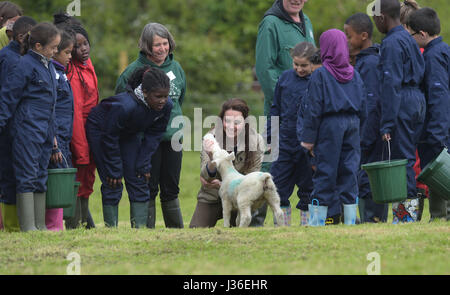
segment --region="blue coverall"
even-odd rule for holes
[[[280,125],[279,128],[279,157],[271,166],[270,172],[272,176],[281,200],[281,206],[286,207],[290,205],[289,200],[296,184],[298,188],[297,194],[300,200],[296,207],[307,212],[310,201],[310,195],[313,189],[312,178],[312,169],[305,149],[301,146],[296,134],[296,130],[298,113],[302,100],[307,91],[310,76],[304,77],[299,77],[295,70],[291,69],[284,72],[280,77],[275,89],[273,103],[270,112],[270,116],[278,116]],[[268,137],[270,139],[271,125],[271,120],[269,117],[267,127]]]
[[[5,128],[5,132],[0,133],[0,192],[1,196],[0,201],[13,206],[16,202],[16,186],[13,166],[12,165],[12,139],[10,135],[9,122],[7,122],[7,127]],[[14,68],[19,61],[21,56],[20,53],[20,44],[16,41],[12,41],[0,51],[0,89],[6,82],[7,77],[14,71]]]
[[[363,125],[366,116],[365,111],[366,90],[359,74],[355,71],[353,79],[346,83],[340,83],[330,74],[326,68],[322,67],[313,72],[307,94],[305,98],[305,105],[303,113],[303,127],[300,137],[301,141],[314,144],[316,170],[313,176],[313,187],[312,198],[318,199],[320,206],[328,206],[327,216],[335,216],[341,214],[341,204],[355,204],[358,193],[358,174],[360,162],[360,124]]]
[[[414,166],[416,159],[415,154],[417,145],[425,117],[425,97],[419,87],[424,77],[425,65],[423,57],[416,42],[410,34],[401,26],[397,26],[388,32],[381,45],[379,69],[381,76],[381,117],[380,136],[389,133],[391,136],[391,159],[407,159],[407,198],[412,199],[417,197]]]
[[[30,50],[19,61],[14,71],[7,77],[6,82],[1,88],[0,97],[0,133],[6,132],[8,122],[11,118],[10,129],[12,140],[12,154],[13,164],[16,181],[16,190],[17,194],[33,192],[42,193],[47,191],[46,183],[48,174],[47,170],[51,154],[55,132],[54,122],[55,118],[55,108],[57,93],[56,71],[52,63],[36,52]]]
[[[72,158],[70,148],[70,143],[72,138],[73,126],[73,116],[74,110],[73,95],[70,83],[66,75],[64,66],[54,61],[53,61],[56,71],[56,76],[58,85],[57,88],[57,100],[55,109],[56,125],[56,136],[59,150],[63,155],[63,162],[58,164],[50,163],[49,169],[62,168],[72,168]]]
[[[444,42],[442,37],[438,37],[430,42],[425,48],[424,52],[425,66],[425,73],[423,87],[427,104],[426,116],[423,131],[418,149],[421,162],[422,169],[435,158],[440,154],[445,146],[450,148],[450,54],[450,47]]]
[[[379,51],[381,46],[377,44],[361,51],[356,57],[356,61],[355,68],[359,73],[366,89],[367,93],[367,100],[366,104],[367,112],[367,118],[361,131],[361,164],[371,163],[384,160],[383,155],[387,157],[388,153],[382,150],[386,146],[379,134],[381,113],[380,96],[380,75],[377,69],[380,59]],[[362,222],[372,222],[376,219],[384,221],[387,219],[387,205],[375,203],[372,199],[369,181],[367,174],[362,168],[359,172],[359,198],[364,200]]]
[[[92,109],[87,119],[86,130],[88,142],[93,155],[102,184],[101,188],[103,205],[118,206],[122,195],[123,185],[119,185],[114,188],[108,185],[106,178],[120,179],[124,178],[130,202],[146,202],[150,200],[149,187],[144,177],[137,177],[151,172],[151,157],[158,147],[168,124],[173,103],[170,98],[161,111],[156,111],[148,107],[136,97],[131,88],[127,91],[105,99],[97,106]]]

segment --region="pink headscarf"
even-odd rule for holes
[[[320,44],[321,56],[323,65],[339,82],[344,83],[348,82],[352,80],[354,75],[354,69],[351,65],[349,59],[349,52],[347,40],[345,33],[337,29],[330,29],[322,34],[320,37]]]

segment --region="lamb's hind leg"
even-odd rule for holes
[[[277,192],[269,189],[265,191],[265,198],[267,201],[272,210],[278,225],[284,225],[284,214],[281,208],[280,207],[280,200],[279,196]]]
[[[238,207],[240,219],[239,227],[247,227],[250,225],[252,217],[251,214],[251,205],[250,203],[246,201],[242,201],[240,202],[238,201]],[[237,196],[238,200],[243,200],[242,198],[239,198],[239,196]]]

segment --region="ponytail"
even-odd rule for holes
[[[20,54],[22,55],[22,56],[26,54],[30,48],[30,32],[28,32],[25,37],[23,42],[23,46],[22,46]]]
[[[148,66],[145,66],[135,70],[128,80],[128,85],[133,89],[137,88],[138,86],[142,84],[143,77],[146,72],[152,67]]]
[[[401,23],[405,25],[407,22],[410,14],[415,11],[419,9],[420,9],[420,7],[418,3],[414,0],[404,0],[404,2],[401,2],[400,5],[401,5],[400,12],[400,19]]]
[[[312,56],[308,58],[309,62],[310,62],[314,65],[321,65],[322,63],[320,49],[316,49],[316,51]]]

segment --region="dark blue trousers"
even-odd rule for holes
[[[368,116],[362,133],[361,154],[361,164],[364,164],[386,160],[388,155],[387,144],[382,139],[379,133],[380,127],[380,107],[377,105],[372,105],[368,107]],[[368,175],[362,168],[359,171],[359,207],[361,222],[386,222],[388,213],[388,208],[387,204],[378,204],[373,201]]]
[[[308,210],[308,206],[311,202],[310,197],[313,189],[312,176],[313,172],[308,157],[303,149],[295,151],[280,148],[279,157],[272,165],[270,170],[281,201],[281,206],[286,207],[290,205],[289,198],[293,192],[296,184],[298,188],[297,194],[300,200],[297,205],[298,209],[306,211]]]
[[[48,168],[53,146],[53,136],[50,131],[46,132],[41,130],[36,130],[34,131],[42,133],[38,136],[25,132],[12,132],[13,141],[12,142],[12,146],[13,164],[16,182],[16,189],[17,193],[22,193],[33,192],[42,193],[47,191]],[[17,129],[21,127],[16,127]]]
[[[7,127],[4,133],[0,134],[0,194],[2,195],[0,201],[1,202],[12,205],[16,204],[16,181],[12,161],[12,140],[9,132],[9,128]]]
[[[402,102],[398,114],[395,127],[391,134],[391,160],[402,159],[408,159],[407,168],[407,198],[412,199],[417,197],[417,192],[414,167],[416,160],[416,148],[420,137],[425,117],[425,98],[418,88],[412,87],[408,88],[402,89]]]
[[[315,161],[317,169],[313,176],[313,180],[314,188],[312,198],[317,198],[320,206],[328,206],[328,216],[333,216],[341,214],[341,204],[355,204],[358,193],[358,173],[360,162],[360,121],[358,116],[354,115],[341,115],[324,116],[320,125],[314,149],[315,157]]]
[[[120,146],[122,161],[122,167],[123,175],[130,202],[146,202],[150,200],[149,188],[144,177],[139,178],[136,172],[136,160],[141,144],[141,138],[137,135],[121,139]],[[92,152],[99,176],[102,183],[101,187],[102,199],[103,205],[117,206],[121,200],[123,188],[123,183],[114,188],[108,185],[107,180],[108,175],[106,174],[105,164],[103,160],[104,154],[101,140],[102,136],[102,132],[88,123],[86,126],[86,133],[90,148]]]
[[[170,141],[162,141],[153,155],[151,160],[152,166],[151,173],[151,177],[149,185],[150,193],[150,199],[155,200],[159,192],[161,202],[171,201],[177,199],[180,191],[179,186],[182,163],[182,151],[175,151],[172,149]]]

